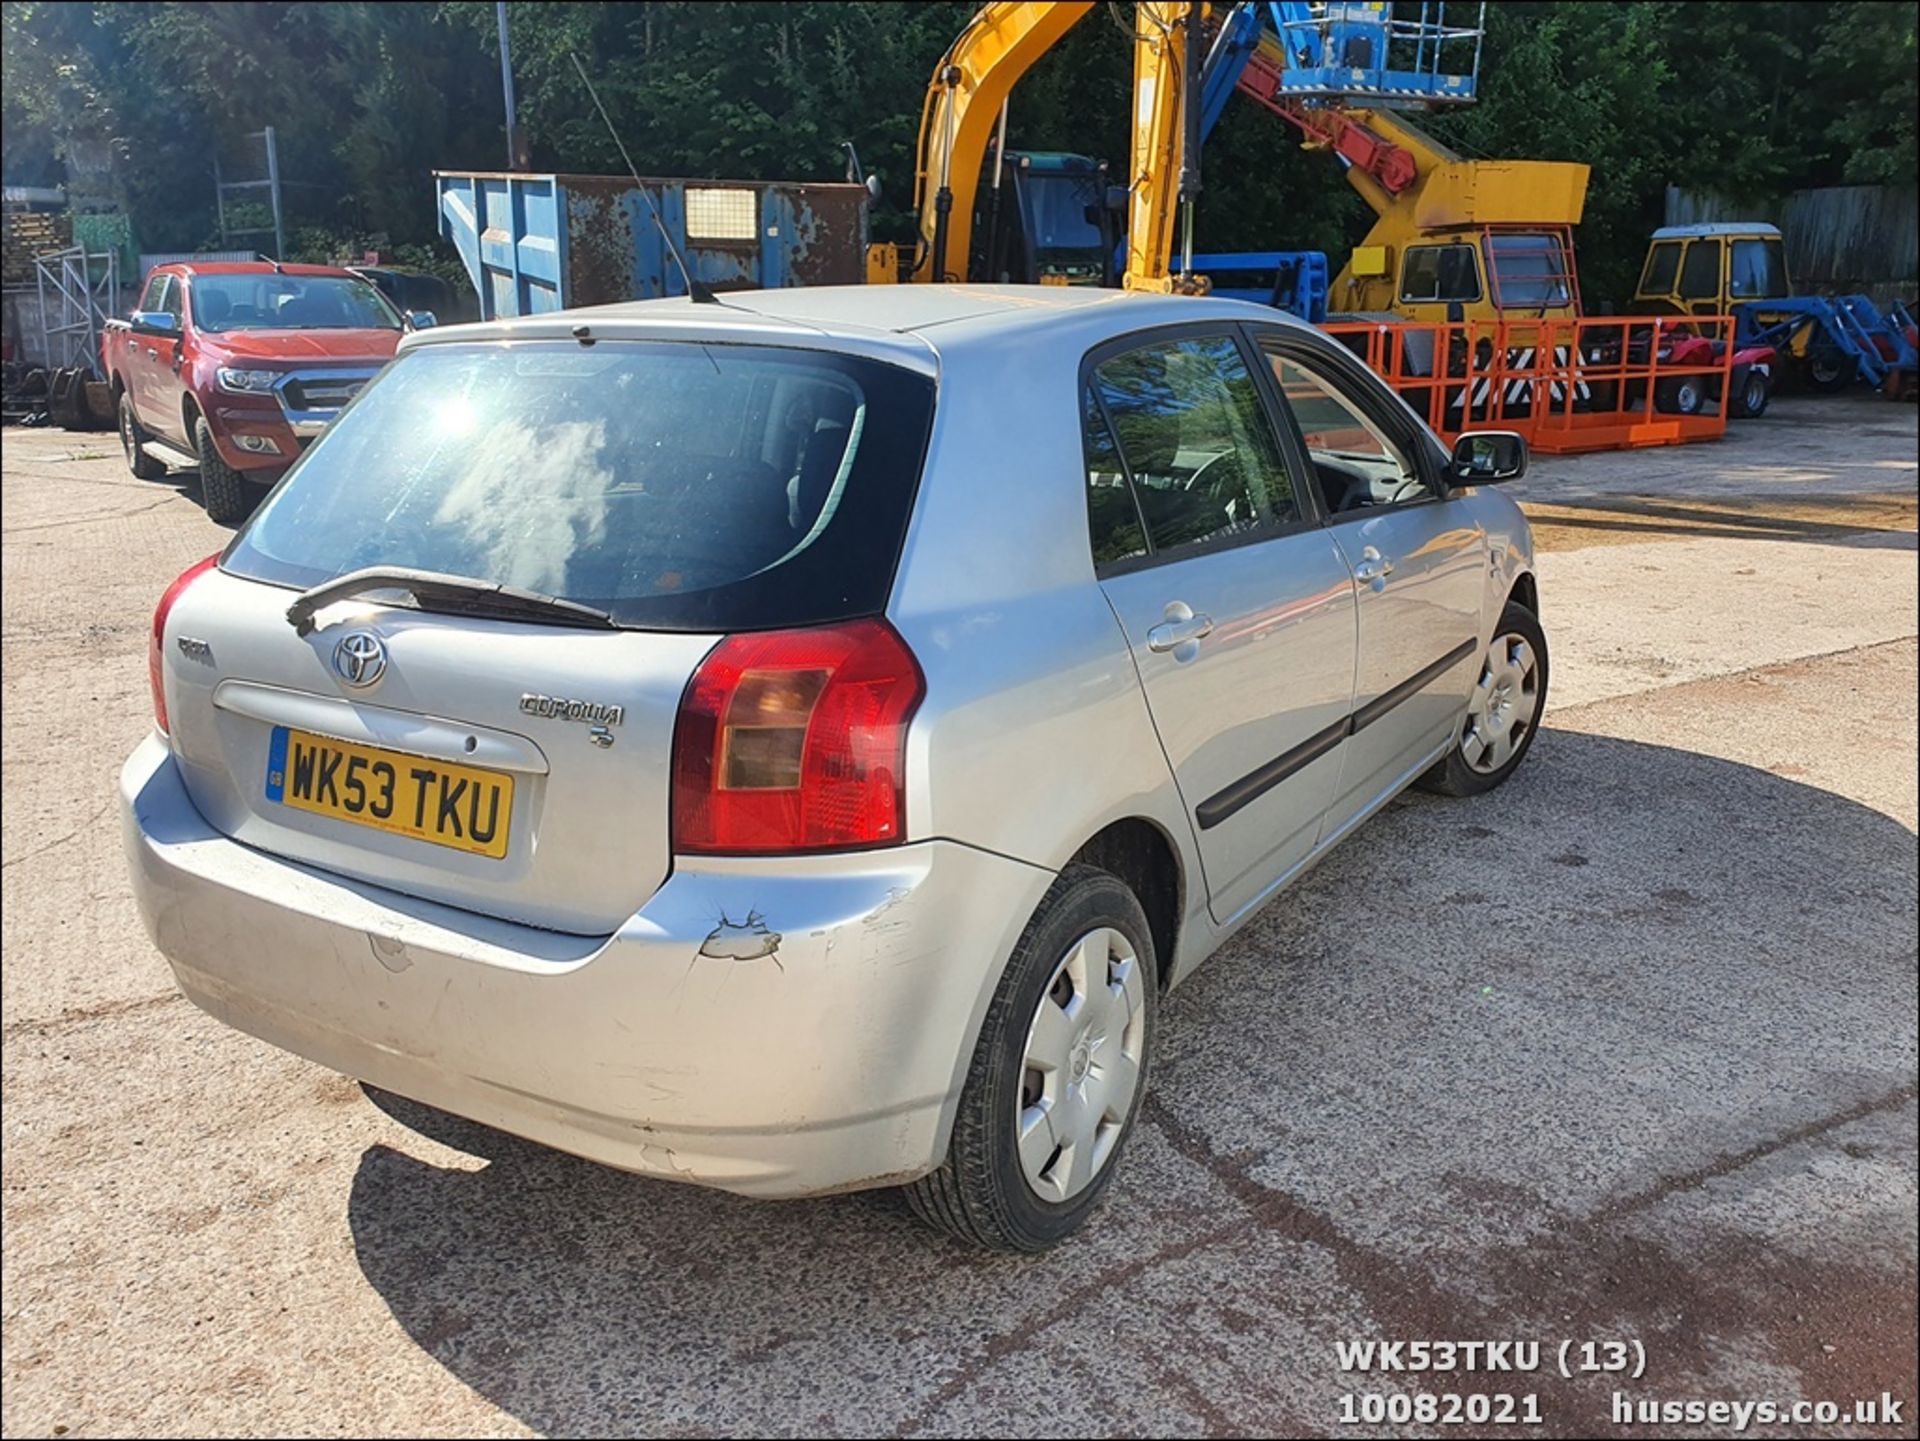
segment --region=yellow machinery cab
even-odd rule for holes
[[[1781,234],[1775,225],[1741,222],[1664,227],[1654,231],[1634,299],[1634,309],[1656,314],[1724,315],[1738,304],[1792,296]]]
[[[1579,306],[1571,227],[1537,222],[1531,225],[1462,227],[1418,232],[1398,244],[1358,245],[1333,289],[1342,311],[1374,314],[1391,313],[1419,323],[1443,323],[1450,319],[1485,321],[1578,317]]]
[[[1415,182],[1396,195],[1351,166],[1347,178],[1376,211],[1375,223],[1330,287],[1329,310],[1352,313],[1391,313],[1419,323],[1578,318],[1580,310],[1572,231],[1582,217],[1589,170],[1584,163],[1466,159],[1453,154],[1401,116],[1370,111],[1367,125],[1413,155]]]

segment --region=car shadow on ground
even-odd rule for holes
[[[1912,1394],[1915,836],[1875,810],[1773,773],[1677,749],[1550,729],[1509,787],[1471,802],[1411,797],[1371,823],[1217,954],[1168,1004],[1148,1109],[1107,1204],[1086,1235],[1039,1259],[980,1255],[923,1232],[888,1194],[773,1205],[619,1173],[380,1094],[383,1110],[477,1160],[455,1167],[377,1145],[361,1158],[347,1215],[359,1265],[413,1341],[489,1401],[541,1432],[694,1431],[1319,1432],[1336,1428],[1335,1339],[1639,1337],[1655,1355],[1649,1394],[1756,1394],[1754,1377],[1815,1397]],[[1546,1403],[1579,1435],[1606,1423],[1602,1390]],[[805,1036],[768,1064],[807,1064]],[[1508,1388],[1557,1394],[1550,1375]]]
[[[206,503],[200,471],[195,469],[171,470],[159,482],[172,485],[184,496],[205,511]],[[209,513],[208,520],[228,531],[236,531],[248,521],[268,494],[268,487],[252,487],[246,514],[236,520],[229,521],[215,519]]]

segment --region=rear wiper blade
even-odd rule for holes
[[[304,591],[289,607],[285,617],[301,637],[314,630],[314,613],[331,603],[371,591],[396,590],[409,593],[424,610],[436,600],[462,612],[531,619],[548,623],[618,629],[613,616],[605,610],[540,592],[445,573],[398,566],[373,566],[350,572]]]

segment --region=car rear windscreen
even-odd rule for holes
[[[348,406],[283,481],[228,550],[222,567],[239,575],[302,589],[370,565],[407,566],[520,587],[603,608],[623,625],[655,629],[738,630],[821,623],[884,610],[927,439],[935,393],[931,379],[891,365],[830,352],[724,344],[600,341],[432,344],[404,354]]]

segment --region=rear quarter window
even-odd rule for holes
[[[369,565],[403,565],[523,587],[606,609],[623,625],[655,629],[740,630],[823,623],[884,610],[923,457],[933,404],[933,381],[895,366],[832,353],[737,345],[603,341],[589,348],[568,341],[423,346],[403,356],[364,391],[310,449],[235,542],[223,564],[230,572],[302,589]]]

